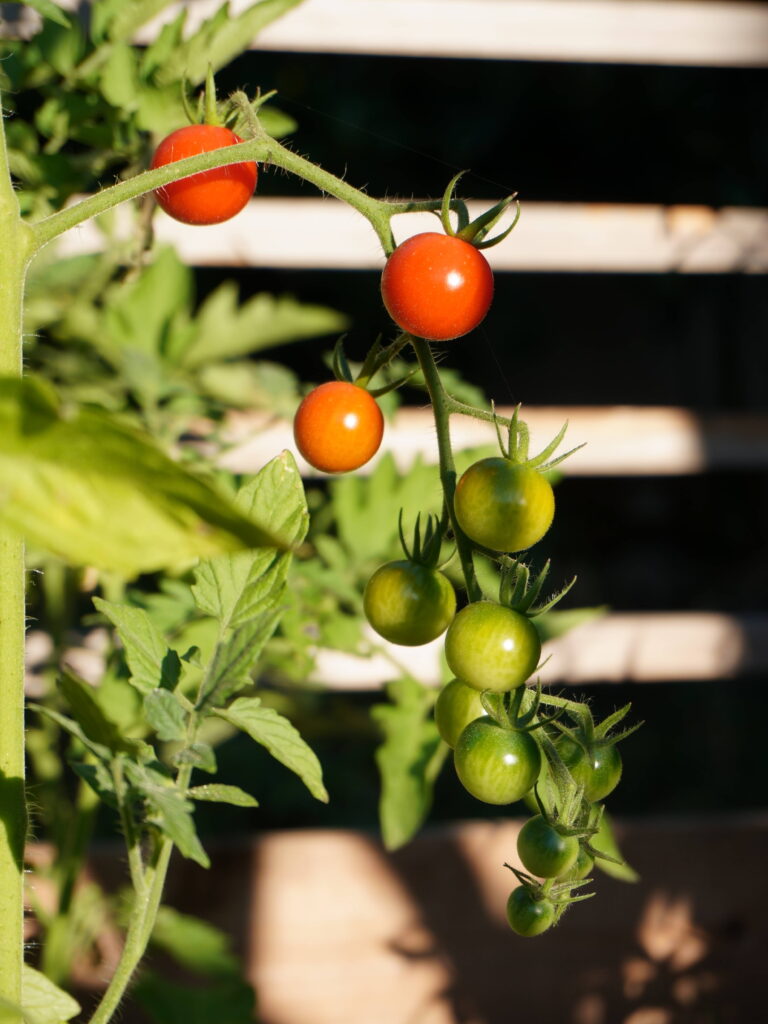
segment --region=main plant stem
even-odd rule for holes
[[[23,955],[23,858],[27,824],[24,785],[24,673],[25,605],[24,548],[21,539],[0,527],[0,994],[11,1004],[20,1005]],[[0,119],[0,282],[0,376],[20,376],[22,371],[22,315],[25,274],[31,250],[29,230],[20,218],[18,204],[10,178],[3,125]]]

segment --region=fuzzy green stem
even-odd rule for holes
[[[428,343],[421,339],[413,338],[412,344],[418,360],[432,404],[437,434],[440,476],[444,495],[445,505],[453,533],[470,601],[480,600],[483,595],[475,574],[471,544],[456,521],[453,501],[456,484],[456,473],[451,444],[449,423],[450,411],[446,400],[448,397],[443,387],[435,361]]]
[[[23,541],[2,527],[0,531],[0,994],[12,1004],[21,1004],[21,979],[23,956],[23,857],[27,826],[24,786],[24,688],[25,586]],[[11,183],[3,125],[0,119],[0,297],[0,376],[20,376],[22,369],[22,316],[25,275],[31,252],[29,230],[20,218],[18,202]]]
[[[146,869],[145,878],[146,884],[143,892],[137,892],[130,920],[124,948],[117,968],[103,997],[90,1020],[90,1024],[108,1024],[123,998],[135,971],[143,957],[152,934],[161,900],[174,842],[165,837],[160,843],[153,861]]]

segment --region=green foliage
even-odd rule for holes
[[[22,1005],[26,1024],[62,1024],[80,1012],[80,1007],[76,1000],[53,983],[42,973],[25,964],[23,968],[22,987]]]
[[[49,386],[30,377],[0,380],[0,520],[36,545],[72,563],[88,564],[130,577],[144,571],[187,564],[196,559],[247,546],[281,546],[281,542],[255,518],[245,518],[215,487],[173,462],[148,437],[101,411],[84,409],[74,412],[59,406]]]
[[[14,104],[16,95],[35,89],[41,99],[31,123],[14,117],[7,132],[11,170],[19,183],[22,211],[39,218],[62,206],[73,194],[95,190],[104,174],[130,174],[148,163],[150,141],[146,133],[165,134],[187,122],[184,93],[203,82],[210,64],[215,72],[245,50],[262,29],[302,0],[261,0],[233,14],[226,3],[191,33],[185,32],[187,7],[162,29],[145,49],[130,45],[136,31],[171,5],[171,0],[142,0],[130,4],[122,0],[96,0],[89,6],[90,22],[84,29],[78,20],[70,21],[54,3],[38,0],[33,5],[47,18],[41,31],[31,41],[5,41],[7,56],[0,67],[0,83],[6,104]],[[293,130],[296,124],[281,111],[266,109],[263,124],[276,137]]]
[[[380,820],[383,840],[387,849],[396,849],[410,840],[422,825],[431,807],[433,787],[449,749],[441,740],[432,716],[432,709],[435,695],[415,680],[405,677],[389,684],[386,691],[390,702],[376,705],[371,712],[385,736],[377,751],[376,758],[381,777]]]
[[[291,416],[298,401],[298,384],[292,373],[270,362],[257,362],[245,357],[306,338],[338,332],[348,326],[344,316],[324,307],[299,303],[294,298],[259,294],[239,304],[237,285],[225,281],[194,310],[194,276],[171,248],[161,248],[149,264],[125,274],[116,264],[113,250],[101,256],[81,256],[34,265],[30,275],[24,328],[33,341],[28,346],[30,363],[55,382],[63,396],[116,410],[137,410],[145,427],[173,438],[183,432],[192,416],[219,416],[223,408],[242,407]]]

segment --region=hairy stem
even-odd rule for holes
[[[470,602],[482,599],[482,592],[476,577],[470,543],[456,521],[453,501],[456,483],[456,474],[451,444],[449,424],[450,410],[447,401],[448,397],[443,387],[429,344],[425,340],[413,338],[412,344],[421,368],[433,408],[438,444],[440,476],[444,494],[445,506],[453,532]]]
[[[0,526],[0,994],[12,1004],[20,1005],[23,952],[23,856],[27,825],[24,785],[24,676],[25,598],[24,545],[19,538]],[[25,276],[31,251],[28,227],[20,219],[18,202],[11,183],[3,126],[0,114],[0,299],[0,377],[19,377],[22,371],[22,313]]]

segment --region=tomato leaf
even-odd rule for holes
[[[33,8],[41,15],[46,18],[65,28],[71,28],[71,21],[65,12],[52,0],[24,0],[25,5]]]
[[[171,460],[149,438],[102,411],[84,408],[70,415],[60,409],[50,386],[29,377],[0,379],[0,523],[27,537],[31,542],[71,563],[91,565],[129,577],[145,571],[184,566],[199,557],[209,557],[246,547],[285,546],[265,526],[241,514],[224,495]]]
[[[280,555],[273,548],[221,556],[200,564],[196,570],[193,594],[200,610],[219,620],[222,629],[239,627],[256,615],[275,606],[283,589],[290,561],[290,555]],[[293,547],[304,539],[308,526],[308,513],[300,476],[292,455],[287,450],[269,463],[251,480],[240,489],[235,500],[236,506],[248,517],[260,509],[266,529],[281,541],[284,547]]]
[[[176,845],[183,856],[207,868],[211,864],[197,836],[192,815],[194,804],[160,771],[147,765],[126,761],[123,767],[132,785],[144,798],[147,804],[149,819]]]
[[[195,334],[180,357],[181,365],[191,369],[313,337],[341,333],[350,323],[344,315],[326,307],[299,302],[291,297],[277,297],[267,294],[258,294],[239,304],[238,286],[233,282],[225,282],[203,302],[195,319]]]
[[[191,915],[183,914],[168,906],[160,906],[151,939],[152,946],[162,950],[194,974],[223,976],[229,974],[240,977],[240,964],[237,957],[231,952],[229,936],[211,924]]]
[[[251,697],[242,697],[235,700],[228,708],[215,710],[215,714],[245,732],[258,743],[265,747],[273,757],[300,777],[314,797],[323,802],[328,802],[328,795],[322,781],[322,768],[315,754],[289,721],[272,708],[263,707],[259,698]]]
[[[200,770],[213,775],[217,769],[217,764],[214,750],[209,744],[197,741],[175,753],[173,757],[173,763],[177,765],[191,765]]]
[[[258,659],[264,646],[273,634],[282,614],[282,608],[258,616],[236,629],[228,639],[218,644],[204,677],[197,705],[198,710],[224,703],[231,695],[251,682],[250,673]]]
[[[120,733],[116,724],[109,719],[95,698],[93,689],[89,684],[68,672],[60,681],[60,688],[73,714],[86,736],[95,743],[102,745],[114,752],[134,752],[138,745],[136,741],[126,740]]]
[[[96,597],[93,603],[114,625],[123,644],[130,673],[130,683],[145,696],[159,687],[172,691],[179,680],[181,665],[177,652],[170,650],[148,613],[140,608],[128,605],[118,605]]]
[[[381,779],[381,792],[379,812],[383,841],[388,850],[394,850],[408,842],[422,825],[431,807],[434,782],[449,749],[441,740],[431,714],[433,694],[414,679],[406,677],[388,684],[386,692],[391,702],[374,706],[371,713],[382,729],[384,740],[375,753]]]
[[[82,1010],[75,999],[52,982],[45,975],[26,964],[22,968],[22,1009],[26,1024],[62,1024],[77,1015]]]
[[[176,696],[170,690],[157,688],[145,695],[144,700],[144,707],[147,720],[149,724],[155,731],[159,739],[165,741],[182,740],[186,731],[187,717]]]
[[[252,796],[237,786],[216,783],[189,788],[187,795],[194,800],[226,803],[234,806],[247,807],[257,807],[258,803]]]

